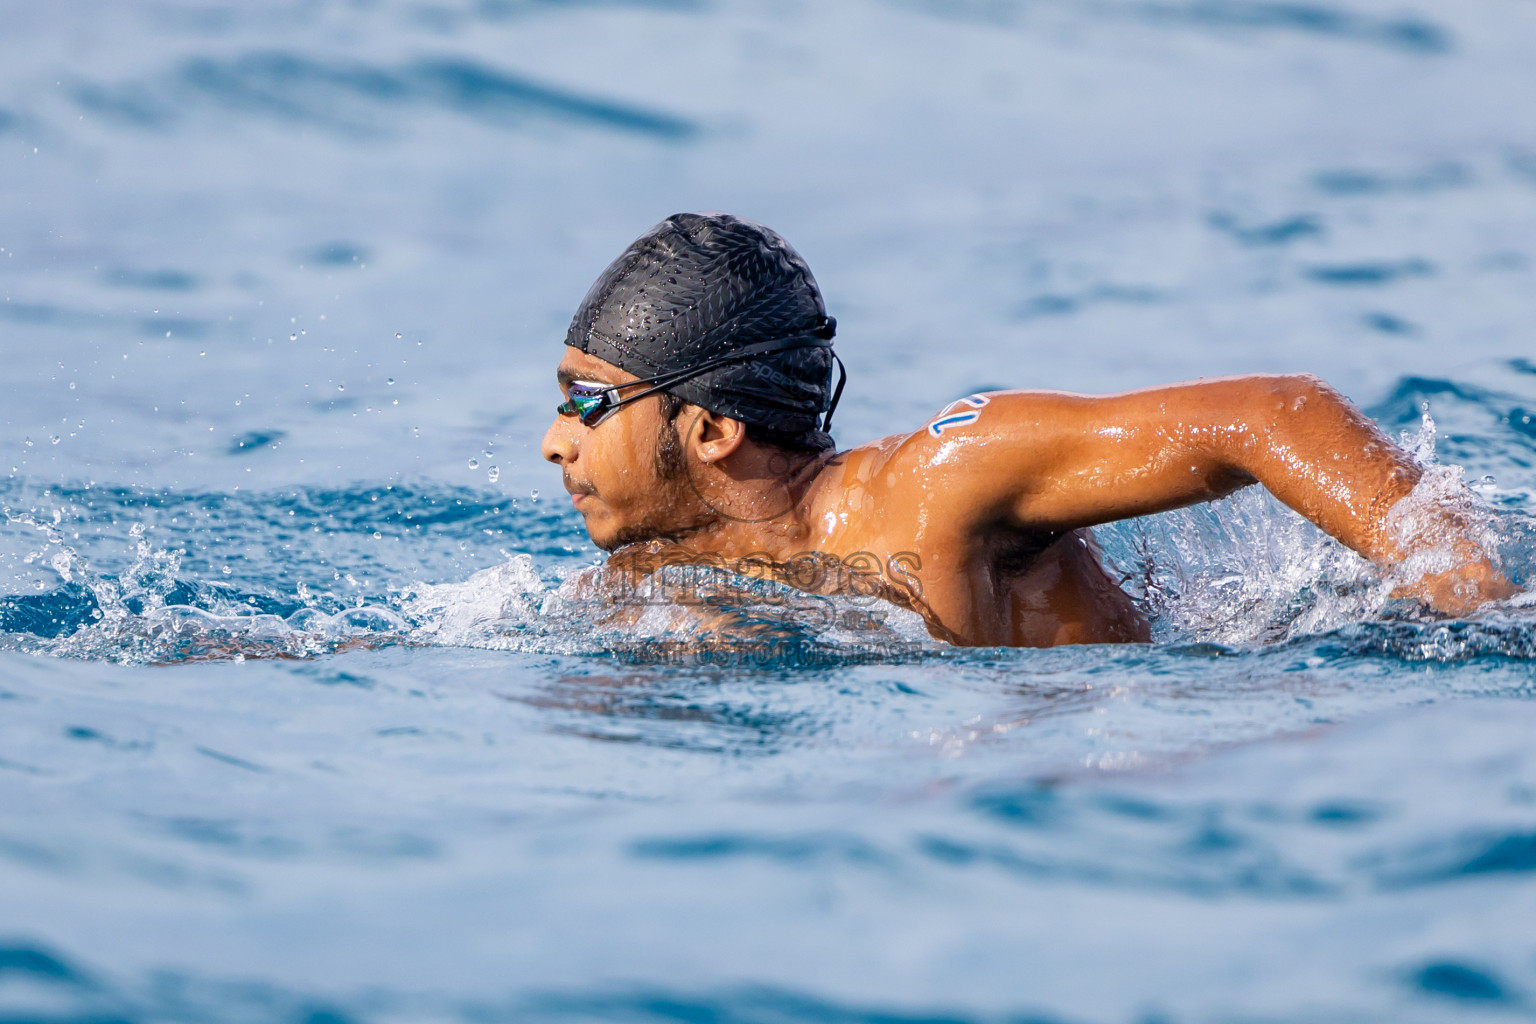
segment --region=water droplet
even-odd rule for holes
[[[76,386],[76,382],[72,381],[67,385],[70,390],[75,390],[77,385]]]
[[[297,341],[298,335],[295,333],[290,333],[289,338],[290,341]]]
[[[536,502],[539,497],[539,492],[537,488],[530,490],[530,499]]]
[[[55,445],[59,444],[61,440],[61,437],[57,435],[51,435],[50,438],[51,443]]]
[[[468,459],[468,464],[469,468],[474,469],[479,467],[479,460],[475,458]]]
[[[380,531],[375,531],[372,536],[376,540],[382,539],[382,535]]]
[[[391,386],[395,383],[395,379],[392,377],[386,378],[386,384]]]
[[[394,336],[398,339],[402,338],[402,334],[400,332],[396,332]]]
[[[232,574],[232,569],[228,565],[222,567],[222,573],[226,575]]]
[[[336,389],[340,392],[345,392],[345,384],[338,384]]]
[[[24,439],[24,444],[26,447],[30,447],[34,446],[35,442],[29,438]]]
[[[488,468],[487,476],[490,483],[496,483],[499,478],[499,468],[495,466],[492,466]]]

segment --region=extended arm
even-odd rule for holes
[[[1067,530],[1217,498],[1255,481],[1329,534],[1374,561],[1392,565],[1409,555],[1389,528],[1388,512],[1419,482],[1420,468],[1356,407],[1322,381],[1307,375],[1220,378],[1101,397],[1051,392],[1006,392],[991,394],[971,425],[920,435],[921,458],[955,484],[951,497],[994,522],[1005,521],[1024,529]],[[1486,584],[1471,599],[1506,596],[1510,589],[1469,541],[1465,553],[1466,571],[1445,585],[1452,588],[1469,574]],[[1451,611],[1468,606],[1448,595],[1422,594]],[[1452,517],[1446,517],[1446,530],[1458,528]]]
[[[1027,411],[1028,400],[1011,407],[1002,395],[999,412],[1030,430],[1043,445],[1011,504],[1018,522],[1065,528],[1156,511],[1219,497],[1254,481],[1334,537],[1372,560],[1387,561],[1401,557],[1386,532],[1386,512],[1419,482],[1420,468],[1360,411],[1324,382],[1304,374],[1217,379],[1098,398],[1063,396]]]

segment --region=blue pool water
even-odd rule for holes
[[[1216,373],[1311,370],[1338,384],[1430,462],[1433,486],[1479,504],[1479,520],[1523,586],[1536,556],[1536,6],[1515,1],[1259,0],[483,0],[59,3],[4,5],[0,86],[0,1021],[1097,1022],[1503,1021],[1536,1017],[1536,602],[1525,596],[1466,621],[1423,620],[1358,561],[1260,494],[1098,531],[1101,544],[1155,617],[1154,645],[1038,651],[944,649],[892,609],[874,631],[842,628],[852,608],[765,590],[714,599],[772,643],[738,658],[701,648],[697,607],[661,594],[626,626],[574,588],[597,557],[538,452],[566,320],[593,277],[634,236],[675,209],[727,209],[774,225],[806,255],[826,292],[852,381],[837,419],[844,445],[912,427],[958,395],[998,385],[1112,390]]]

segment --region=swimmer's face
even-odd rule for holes
[[[664,418],[660,394],[624,405],[590,428],[574,414],[557,414],[544,437],[541,450],[545,458],[561,467],[565,484],[594,544],[608,551],[628,543],[674,533],[695,524],[698,503],[680,466],[673,472],[665,471],[684,457],[675,445],[675,427]],[[619,386],[634,380],[635,376],[589,354],[567,347],[556,374],[564,396],[571,380]]]

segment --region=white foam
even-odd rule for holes
[[[1469,540],[1497,564],[1501,543],[1508,526],[1467,487],[1460,467],[1439,464],[1435,457],[1435,424],[1426,410],[1419,430],[1403,434],[1402,443],[1424,470],[1420,482],[1389,514],[1389,528],[1397,542],[1413,554],[1390,569],[1376,566],[1320,531],[1258,487],[1251,487],[1223,500],[1102,529],[1115,565],[1153,613],[1156,639],[1238,644],[1281,640],[1322,633],[1382,616],[1424,618],[1427,610],[1393,593],[1425,576],[1461,565],[1467,553],[1453,548],[1453,541]],[[1526,594],[1489,606],[1490,613],[1530,606],[1536,599]]]

